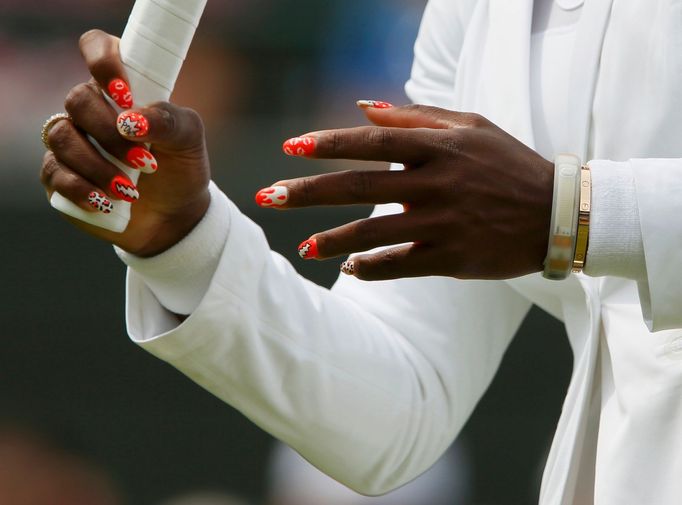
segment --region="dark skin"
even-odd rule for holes
[[[402,203],[407,211],[397,215],[365,219],[314,235],[318,246],[318,259],[327,259],[389,245],[379,253],[353,255],[355,277],[368,280],[437,275],[468,279],[506,279],[540,271],[546,254],[553,188],[553,164],[478,114],[454,112],[427,106],[412,105],[404,107],[369,108],[364,111],[374,126],[316,132],[306,135],[314,139],[314,150],[304,157],[327,159],[350,159],[394,162],[405,165],[406,171],[354,171],[328,174],[277,182],[289,189],[289,199],[281,209],[328,205]],[[162,253],[182,239],[203,217],[209,204],[208,182],[211,176],[201,120],[195,112],[162,102],[139,110],[150,122],[149,135],[137,138],[124,138],[115,127],[116,113],[104,100],[102,91],[112,78],[126,78],[118,53],[118,39],[97,30],[83,35],[79,47],[95,81],[74,87],[66,101],[66,109],[73,117],[73,124],[64,120],[51,130],[50,141],[53,153],[46,153],[41,179],[49,195],[55,190],[89,211],[87,195],[94,188],[102,192],[117,170],[88,145],[84,132],[91,134],[111,153],[121,158],[134,143],[149,142],[160,167],[156,175],[142,175],[138,187],[141,197],[134,205],[129,228],[119,235],[72,220],[76,226],[143,258]]]

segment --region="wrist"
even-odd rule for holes
[[[544,270],[544,263],[547,253],[547,246],[549,239],[554,189],[554,163],[543,158],[536,171],[537,183],[537,198],[535,216],[535,222],[533,238],[530,243],[532,247],[531,262],[532,272],[540,272]]]
[[[171,212],[157,212],[149,216],[147,225],[139,226],[134,238],[127,240],[125,244],[115,244],[129,253],[142,258],[149,258],[163,253],[178,243],[190,233],[204,217],[210,205],[211,199],[209,189],[205,188],[203,192],[182,208],[175,209]]]

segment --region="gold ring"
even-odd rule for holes
[[[41,136],[42,141],[45,146],[48,150],[51,150],[48,137],[51,129],[59,122],[63,120],[67,120],[71,121],[71,116],[66,113],[59,113],[53,115],[46,120],[42,127]]]

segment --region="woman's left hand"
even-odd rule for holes
[[[377,126],[316,132],[289,140],[283,145],[286,154],[311,158],[336,158],[403,163],[405,171],[348,171],[283,181],[258,192],[256,199],[260,206],[284,209],[325,205],[402,203],[405,209],[403,213],[360,220],[315,235],[301,244],[298,251],[304,259],[325,259],[386,246],[378,252],[355,255],[341,266],[344,272],[365,280],[376,280],[435,275],[469,279],[505,279],[541,271],[547,248],[553,192],[553,164],[481,116],[416,105],[393,107],[374,102],[361,102],[370,120]]]

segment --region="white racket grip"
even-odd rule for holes
[[[157,101],[167,101],[171,94],[206,4],[208,0],[137,0],[120,41],[120,51],[136,107],[144,106]],[[119,233],[126,230],[131,214],[131,204],[123,201],[115,201],[113,211],[109,214],[85,211],[61,195],[55,192],[50,200],[52,207],[67,215],[95,226]],[[140,173],[105,152],[91,137],[90,139],[93,144],[104,157],[128,175],[133,182],[137,183]],[[118,109],[110,99],[112,105]]]

